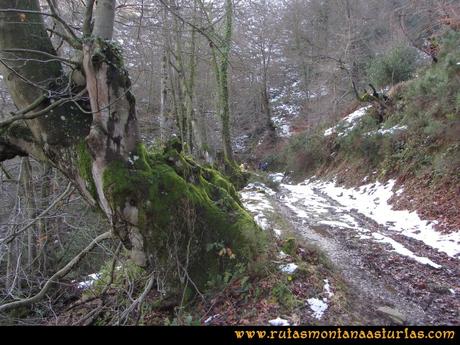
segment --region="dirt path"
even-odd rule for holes
[[[318,189],[312,188],[309,195],[300,197],[294,193],[289,185],[281,184],[277,193],[270,193],[266,196],[271,202],[272,209],[288,222],[291,228],[309,242],[317,245],[329,258],[339,271],[348,286],[350,309],[361,317],[363,324],[379,324],[386,323],[390,320],[400,323],[412,325],[434,324],[459,325],[460,297],[460,269],[459,260],[436,250],[417,240],[401,235],[385,226],[380,225],[357,211],[350,211]]]

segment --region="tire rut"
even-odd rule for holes
[[[338,269],[349,288],[349,300],[352,310],[363,318],[362,322],[368,324],[388,324],[392,320],[377,310],[382,307],[388,307],[396,310],[404,315],[404,324],[412,325],[439,324],[457,325],[459,320],[460,300],[459,296],[460,278],[458,260],[447,256],[416,240],[402,236],[377,223],[356,211],[348,213],[360,227],[372,233],[378,233],[399,242],[418,255],[422,255],[443,266],[438,269],[418,262],[388,249],[388,244],[360,238],[361,234],[353,229],[321,224],[317,221],[320,216],[334,221],[340,218],[339,203],[318,190],[313,191],[328,203],[324,207],[326,214],[310,213],[308,209],[298,205],[309,217],[300,217],[282,201],[291,193],[281,186],[280,191],[272,199],[276,209],[285,220],[290,223],[296,233],[308,241],[317,245]]]

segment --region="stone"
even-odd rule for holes
[[[401,325],[405,323],[407,321],[405,315],[400,312],[396,309],[385,306],[383,307],[379,307],[377,310],[378,313],[383,314],[383,315],[388,317],[397,324]]]

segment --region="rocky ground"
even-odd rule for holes
[[[331,324],[340,320],[345,323],[354,322],[360,319],[362,324],[377,324],[388,323],[419,325],[431,324],[438,325],[458,325],[460,320],[460,269],[457,248],[460,240],[457,232],[451,233],[449,238],[438,237],[437,241],[431,239],[424,241],[418,240],[430,226],[421,221],[420,228],[412,223],[407,224],[412,228],[398,229],[399,220],[382,224],[365,215],[358,210],[342,204],[330,196],[332,192],[322,185],[308,182],[298,185],[281,183],[275,191],[262,184],[249,185],[242,195],[246,205],[255,215],[255,219],[268,231],[272,229],[281,237],[287,235],[276,224],[270,221],[274,214],[282,218],[286,228],[309,243],[315,244],[333,264],[345,286],[347,293],[347,303],[335,308],[331,298],[325,311],[317,318],[320,324]],[[320,300],[324,299],[324,292],[320,293],[316,299]],[[372,204],[366,212],[372,215]],[[302,265],[297,260],[295,265]],[[283,178],[279,175],[278,182]],[[348,197],[353,198],[353,193]]]

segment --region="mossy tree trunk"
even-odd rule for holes
[[[206,4],[202,0],[198,0],[201,10],[207,18],[210,32],[207,37],[209,41],[209,45],[211,49],[212,63],[216,79],[217,93],[217,111],[221,120],[222,128],[221,136],[222,140],[222,147],[225,160],[234,165],[233,151],[231,145],[230,117],[229,94],[229,73],[228,73],[232,39],[233,25],[233,7],[232,0],[225,0],[225,19],[222,33],[219,33],[214,27],[213,21],[210,15],[212,11],[208,9]]]
[[[206,17],[209,25],[209,33],[207,36],[211,50],[211,56],[214,73],[216,78],[217,94],[217,109],[221,122],[222,127],[221,134],[223,155],[217,158],[218,163],[225,173],[238,188],[243,187],[247,180],[247,176],[241,171],[235,161],[232,148],[230,119],[229,88],[229,77],[230,55],[232,44],[233,22],[233,4],[232,0],[226,0],[224,4],[225,9],[224,22],[221,34],[214,27],[213,21],[210,14],[212,12],[202,0],[197,0],[203,13]]]
[[[130,93],[131,83],[119,50],[112,40],[115,0],[99,0],[97,4],[93,36],[87,34],[78,41],[82,48],[82,62],[75,68],[84,72],[89,104],[77,99],[52,108],[47,115],[24,121],[26,126],[14,122],[0,127],[0,159],[8,159],[16,155],[30,155],[48,162],[58,168],[74,183],[89,202],[98,206],[110,221],[114,233],[131,252],[134,262],[154,270],[165,291],[173,293],[175,289],[187,287],[199,290],[206,288],[208,282],[224,272],[254,261],[261,253],[262,234],[250,215],[243,209],[233,186],[215,170],[203,168],[181,154],[181,143],[172,143],[162,152],[152,153],[146,151],[139,138],[134,95]],[[49,85],[39,85],[44,80],[57,80],[66,78],[60,64],[46,62],[47,56],[38,52],[55,53],[46,33],[44,24],[38,13],[39,7],[38,0],[23,1],[19,10],[15,0],[0,0],[0,47],[3,59],[9,58],[4,49],[16,49],[20,46],[23,61],[14,68],[15,73],[3,65],[2,71],[14,101],[20,110],[34,104],[33,111],[49,109],[50,95],[41,91],[49,89]],[[59,97],[73,97],[82,89],[59,90]],[[30,39],[31,35],[40,37],[40,42]],[[25,12],[27,20],[22,20]]]

